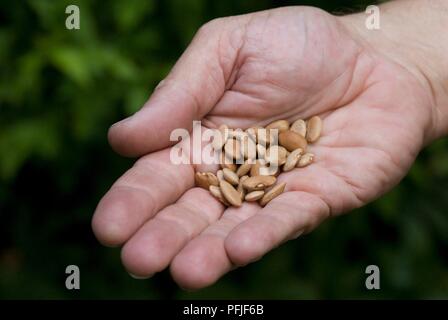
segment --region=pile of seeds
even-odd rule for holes
[[[277,178],[281,171],[286,172],[296,168],[302,168],[313,162],[314,154],[306,152],[308,144],[316,142],[320,137],[322,129],[322,121],[317,115],[306,121],[300,119],[291,124],[286,120],[278,120],[271,123],[264,128],[259,126],[249,128],[244,131],[240,129],[230,130],[225,124],[217,129],[213,137],[212,146],[219,156],[221,169],[215,174],[211,172],[196,172],[195,177],[196,186],[209,190],[211,194],[227,206],[240,206],[244,200],[250,202],[258,201],[261,206],[265,205],[284,191],[286,183],[276,184]]]

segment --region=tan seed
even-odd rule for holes
[[[244,180],[248,178],[248,176],[246,175],[241,177],[238,185],[237,190],[238,191],[240,195],[242,200],[244,200],[245,196],[245,190],[243,186],[243,184]]]
[[[283,193],[284,189],[285,189],[286,183],[282,183],[273,187],[272,189],[265,193],[261,200],[259,202],[261,206],[264,206],[273,199],[282,193]]]
[[[294,150],[300,148],[304,150],[306,150],[307,146],[307,142],[306,139],[299,134],[295,132],[288,130],[289,131],[281,132],[279,135],[279,144],[288,150],[292,152]]]
[[[257,135],[258,143],[264,146],[267,146],[276,141],[278,137],[278,133],[279,131],[275,129],[266,129],[262,128],[257,130]]]
[[[249,135],[244,131],[240,129],[236,129],[231,131],[231,137],[236,139],[240,141],[241,141],[246,137]]]
[[[212,147],[216,150],[221,150],[227,141],[229,136],[229,130],[227,126],[225,125],[221,125],[214,133],[214,137],[212,143]]]
[[[260,144],[257,144],[257,154],[258,158],[264,159],[265,157],[266,152],[266,148]]]
[[[286,131],[289,130],[289,122],[286,120],[279,120],[275,121],[266,126],[266,129],[276,129],[280,132]]]
[[[275,176],[275,177],[279,175],[280,173],[280,166],[271,163],[269,166],[260,167],[259,171],[259,175],[264,175]]]
[[[222,169],[227,168],[233,171],[236,171],[237,167],[237,166],[234,162],[233,164],[233,159],[227,157],[224,152],[221,152],[220,163],[220,165]]]
[[[221,191],[220,187],[216,186],[210,186],[209,189],[210,193],[216,198],[220,201],[227,206],[230,206],[229,202],[225,199]]]
[[[241,195],[240,194],[231,184],[226,181],[221,181],[220,183],[220,187],[222,194],[224,197],[231,205],[239,207],[242,203]]]
[[[249,191],[260,190],[267,188],[271,186],[276,183],[276,178],[273,176],[260,175],[258,176],[254,176],[247,179],[243,182],[243,185],[245,189]]]
[[[303,153],[303,149],[299,148],[293,151],[289,154],[283,167],[283,171],[286,172],[291,170],[295,167],[298,162],[300,158]]]
[[[211,172],[196,172],[195,177],[195,182],[196,186],[203,188],[207,190],[208,190],[211,185],[218,186],[219,184],[218,178]]]
[[[239,181],[239,179],[238,175],[234,172],[227,168],[224,168],[223,171],[223,175],[225,180],[233,185],[238,185]]]
[[[252,166],[252,165],[247,159],[243,164],[239,166],[236,172],[236,174],[239,176],[237,177],[241,177],[247,174],[250,170]]]
[[[257,129],[253,127],[246,129],[246,134],[247,132],[248,137],[256,143],[257,141],[257,133],[256,131]]]
[[[265,159],[268,163],[271,163],[279,166],[283,165],[286,161],[287,155],[287,151],[284,147],[276,145],[268,148],[266,152]]]
[[[257,155],[256,143],[247,135],[241,141],[241,151],[243,155],[244,159],[255,159]]]
[[[312,163],[314,160],[314,154],[310,153],[304,153],[300,158],[296,166],[296,167],[301,168],[305,167]]]
[[[256,201],[262,198],[265,192],[262,190],[258,190],[260,191],[253,191],[249,193],[245,196],[245,200],[249,202]]]
[[[306,138],[308,142],[312,143],[316,142],[319,138],[321,134],[322,128],[322,122],[321,118],[317,116],[313,116],[312,118],[308,120],[307,125],[307,127]]]
[[[229,139],[226,143],[224,147],[225,153],[228,158],[233,159],[231,158],[238,160],[242,158],[241,150],[241,146],[239,141],[235,139]]]
[[[260,174],[260,168],[265,167],[265,160],[261,159],[257,160],[256,160],[255,164],[253,164],[250,171],[250,175],[253,176],[259,176]]]
[[[305,138],[307,129],[306,131],[307,126],[306,122],[302,119],[298,119],[292,124],[290,130],[299,134],[303,137]]]
[[[218,170],[216,175],[219,182],[223,180],[224,180],[223,170]]]

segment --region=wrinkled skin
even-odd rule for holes
[[[164,81],[160,84],[144,107],[133,116],[114,125],[109,132],[110,143],[117,152],[127,156],[141,156],[134,166],[118,180],[100,202],[93,218],[93,230],[103,244],[113,246],[124,244],[122,251],[122,262],[130,274],[147,278],[169,266],[174,279],[182,288],[197,289],[210,285],[233,268],[253,262],[283,242],[311,231],[327,218],[341,214],[368,203],[388,191],[402,179],[427,140],[427,129],[432,126],[431,99],[424,85],[408,69],[389,60],[361,41],[337,18],[317,9],[302,7],[292,7],[215,20],[201,28],[186,51]],[[194,170],[201,170],[201,166],[171,164],[169,160],[169,133],[176,128],[191,128],[193,119],[202,119],[204,126],[212,128],[224,124],[234,127],[246,128],[256,124],[264,125],[276,119],[308,118],[313,115],[320,115],[324,123],[322,138],[309,148],[316,156],[314,165],[280,174],[279,181],[287,183],[286,191],[263,208],[253,203],[244,203],[242,207],[226,209],[204,189],[194,188]]]

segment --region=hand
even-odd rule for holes
[[[435,120],[432,97],[426,83],[413,70],[398,64],[361,40],[359,32],[352,30],[350,24],[323,11],[307,7],[289,7],[246,15],[215,20],[202,27],[165,80],[160,84],[144,107],[133,116],[112,126],[109,133],[110,143],[117,152],[127,156],[141,156],[134,166],[119,179],[99,203],[93,219],[93,229],[99,240],[106,245],[114,246],[123,244],[122,259],[127,270],[137,277],[148,277],[170,265],[173,278],[182,287],[192,289],[208,286],[234,267],[245,265],[256,260],[285,241],[311,231],[324,220],[368,203],[393,187],[403,178],[423,145],[433,138],[432,125]],[[202,166],[174,165],[169,160],[169,133],[176,128],[191,128],[193,119],[201,119],[205,127],[216,127],[223,123],[235,128],[246,128],[256,124],[265,125],[277,119],[307,118],[319,114],[325,123],[322,138],[310,149],[315,155],[315,163],[308,167],[281,174],[278,180],[287,183],[286,191],[263,208],[253,203],[245,203],[239,208],[225,208],[205,190],[194,187],[194,172]]]

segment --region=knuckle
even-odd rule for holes
[[[207,22],[200,27],[197,33],[197,36],[209,36],[216,32],[223,23],[225,20],[225,18],[216,18]]]

